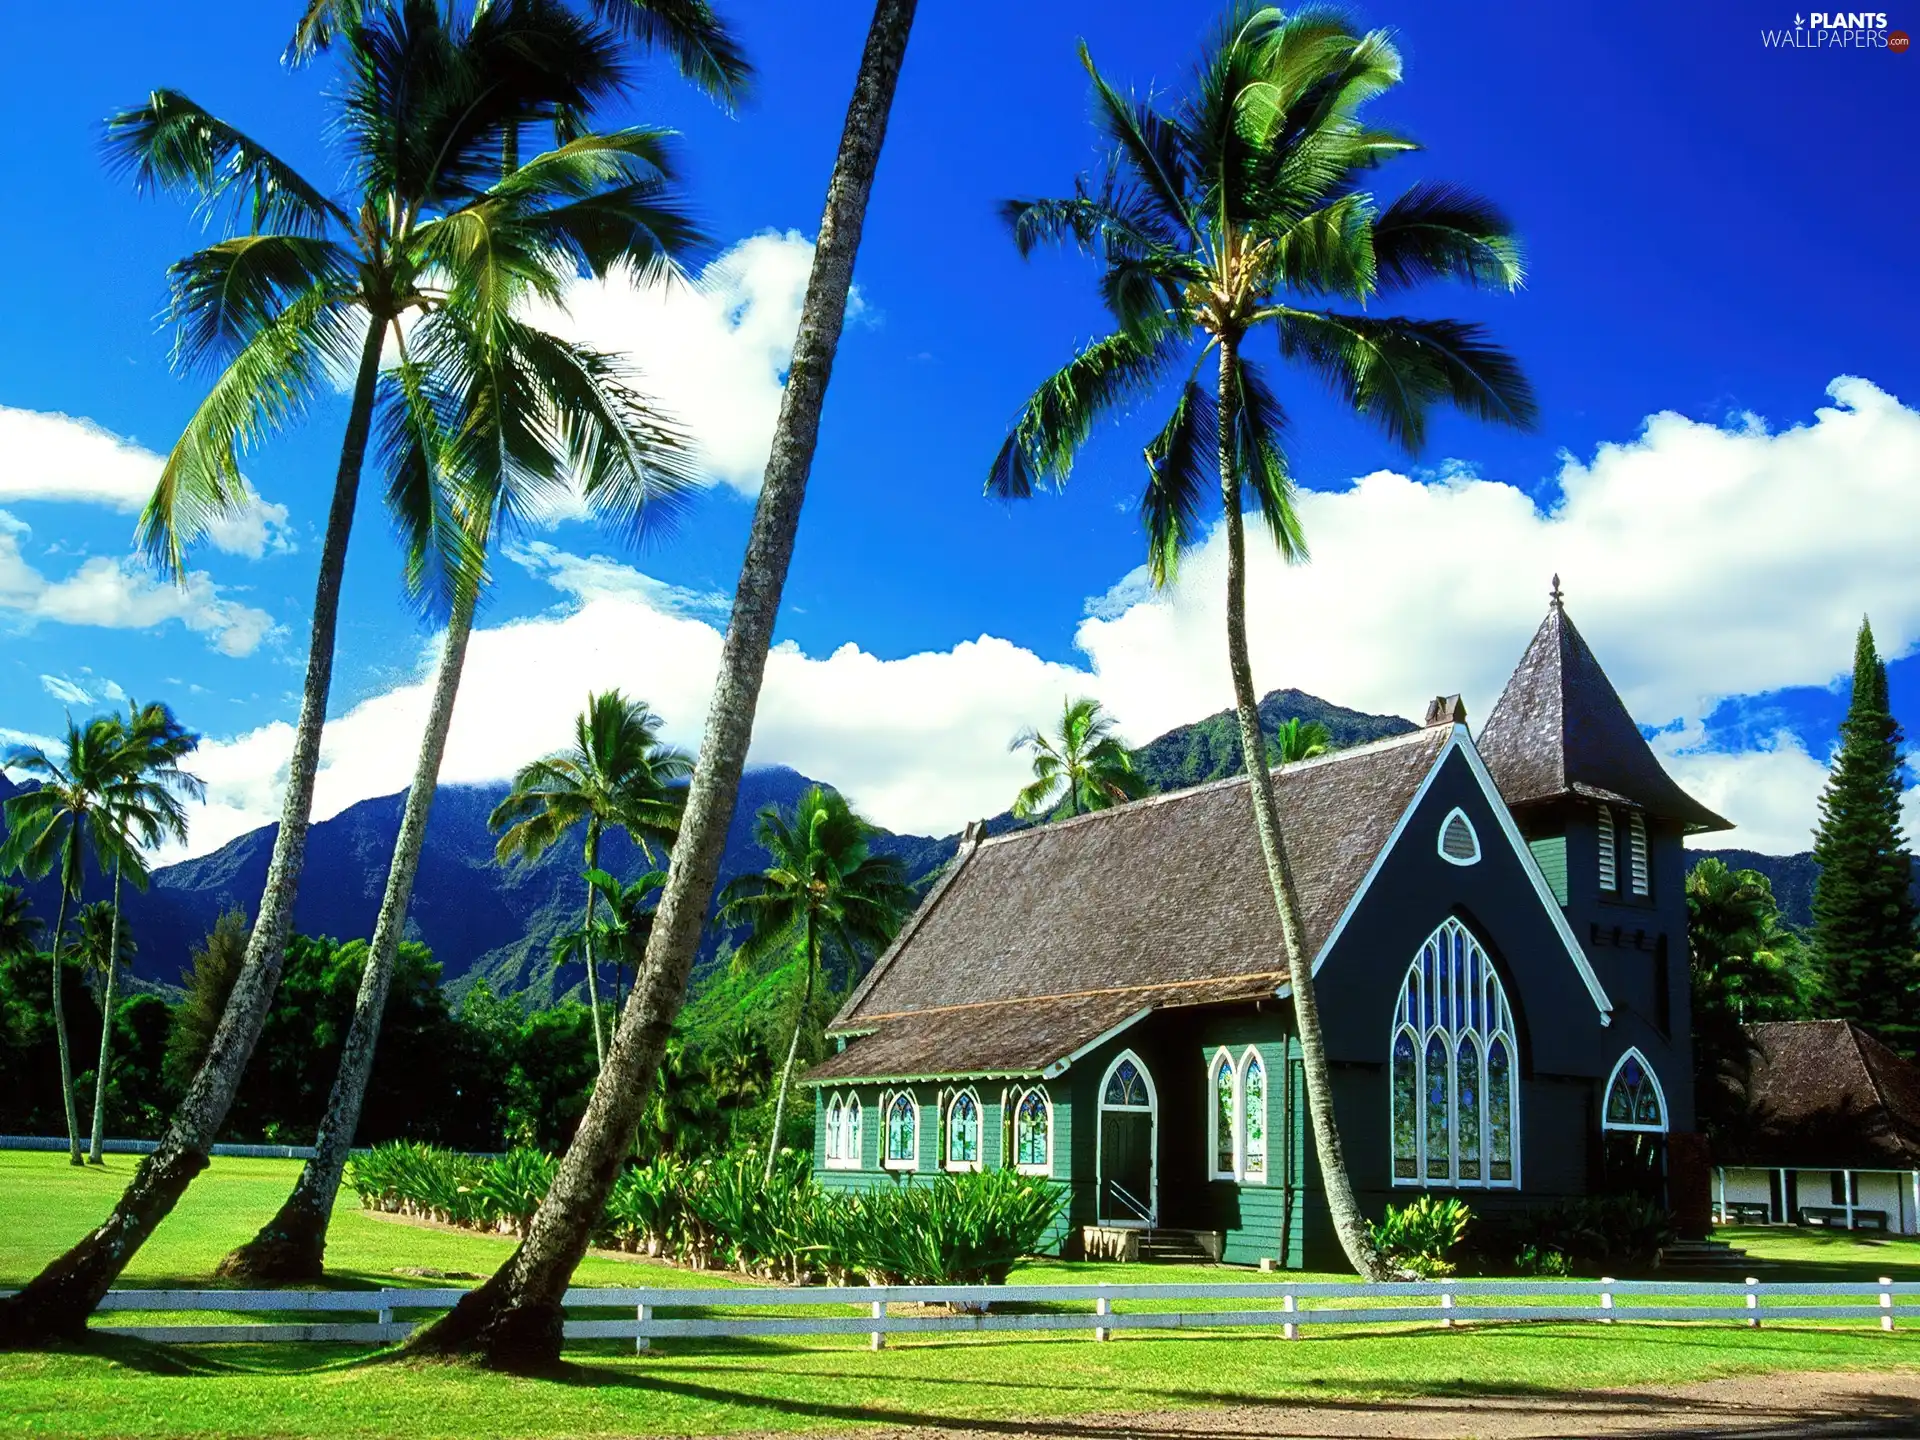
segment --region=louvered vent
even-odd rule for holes
[[[1629,875],[1632,895],[1643,897],[1649,895],[1649,873],[1648,840],[1644,816],[1638,812],[1629,814]]]
[[[1611,809],[1603,804],[1598,809],[1598,855],[1599,885],[1602,890],[1613,891],[1618,889],[1614,822]]]
[[[1441,829],[1439,851],[1442,857],[1455,864],[1468,865],[1475,863],[1480,857],[1480,849],[1474,828],[1463,812],[1456,808],[1446,818]]]

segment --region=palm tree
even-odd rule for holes
[[[756,508],[695,771],[641,976],[619,1021],[604,1071],[552,1185],[520,1246],[498,1272],[439,1321],[412,1334],[407,1348],[414,1353],[473,1357],[495,1368],[545,1369],[559,1360],[565,1289],[588,1245],[626,1144],[645,1106],[685,991],[713,892],[750,740],[761,684],[792,553],[871,190],[917,0],[877,0],[830,180],[783,400]]]
[[[1147,531],[1149,577],[1159,586],[1174,578],[1182,548],[1196,535],[1210,486],[1218,486],[1227,541],[1226,640],[1254,817],[1288,955],[1314,1135],[1332,1217],[1350,1261],[1369,1278],[1386,1274],[1352,1194],[1331,1107],[1329,1077],[1298,903],[1274,797],[1247,652],[1243,499],[1249,491],[1274,544],[1289,563],[1307,556],[1282,437],[1286,415],[1265,371],[1247,348],[1259,335],[1273,336],[1280,359],[1301,363],[1395,442],[1418,448],[1429,410],[1445,401],[1484,419],[1524,426],[1534,418],[1534,397],[1514,361],[1473,324],[1374,313],[1375,299],[1439,277],[1510,289],[1523,278],[1518,248],[1506,219],[1490,204],[1453,186],[1421,182],[1383,209],[1363,184],[1382,162],[1414,148],[1412,142],[1363,119],[1368,102],[1401,80],[1400,59],[1386,32],[1356,33],[1335,10],[1235,7],[1201,60],[1191,93],[1172,111],[1114,89],[1080,50],[1093,84],[1096,119],[1114,150],[1103,175],[1081,179],[1069,198],[1009,202],[1005,213],[1023,254],[1044,242],[1072,242],[1102,262],[1101,293],[1114,325],[1032,395],[989,472],[988,491],[1014,499],[1066,481],[1075,454],[1099,419],[1148,398],[1165,382],[1177,387],[1169,419],[1146,446],[1147,480],[1139,508]]]
[[[1013,804],[1012,815],[1024,819],[1052,811],[1051,817],[1095,812],[1145,795],[1148,782],[1134,770],[1130,753],[1113,734],[1115,722],[1091,697],[1064,701],[1058,729],[1046,736],[1032,726],[1021,731],[1010,743],[1010,751],[1031,750],[1034,781],[1019,792]]]
[[[771,1182],[801,1035],[810,1022],[823,949],[830,947],[852,964],[861,953],[876,954],[890,942],[915,900],[903,866],[896,857],[874,854],[869,847],[874,828],[855,814],[841,794],[816,785],[803,792],[790,819],[773,806],[760,811],[754,837],[770,859],[763,872],[739,876],[721,891],[721,919],[749,924],[749,937],[736,956],[745,966],[778,954],[794,955],[803,971],[802,997],[779,1080],[772,1132],[768,1142],[765,1181]]]
[[[338,1071],[314,1149],[287,1201],[257,1236],[222,1259],[218,1273],[233,1278],[287,1282],[317,1279],[324,1271],[325,1236],[372,1069],[384,1007],[407,916],[481,590],[478,576],[469,576],[455,591],[424,732]],[[672,509],[693,475],[688,443],[672,426],[657,420],[644,428],[629,421],[645,417],[637,405],[608,431],[620,443],[574,455],[574,473],[588,477],[587,499],[598,510],[602,494],[617,501],[608,517],[641,535]],[[607,0],[597,7],[639,47],[667,50],[689,81],[729,108],[746,92],[752,72],[737,43],[701,0]],[[517,492],[537,492],[555,481],[554,454],[550,449],[484,476],[498,492],[484,505],[469,505],[469,547],[476,556],[485,556],[501,510],[521,506]],[[330,47],[337,34],[361,24],[367,8],[360,0],[311,0],[289,48],[289,59],[304,63]],[[623,516],[621,508],[637,496],[592,483],[594,468],[610,459],[637,472],[639,513]],[[521,134],[511,125],[503,138],[502,172],[517,170]],[[525,396],[533,390],[518,377],[505,375],[490,388],[506,396]],[[479,459],[500,451],[493,445],[469,443],[440,458],[459,464],[462,449]],[[563,146],[577,117],[570,112],[555,117],[556,138]],[[417,546],[409,559],[416,581],[432,559]],[[669,247],[662,257],[672,263],[682,258]],[[582,429],[575,438],[589,442],[594,432]]]
[[[699,239],[672,199],[664,132],[642,127],[577,136],[505,174],[509,134],[573,122],[620,86],[619,37],[547,0],[493,0],[463,20],[424,0],[382,0],[339,36],[342,72],[329,132],[344,150],[356,192],[335,200],[256,142],[177,92],[161,91],[108,123],[109,150],[142,189],[179,190],[241,232],[174,265],[172,309],[180,363],[225,366],[169,458],[141,523],[147,547],[177,570],[187,544],[212,521],[245,501],[241,453],[293,419],[343,371],[354,381],[320,558],[306,674],[279,831],[249,949],[212,1047],[157,1151],[146,1159],[110,1221],[0,1308],[0,1342],[31,1344],[83,1331],[85,1316],[202,1165],[266,1018],[284,952],[305,845],[331,673],[340,585],[362,469],[376,423],[389,503],[413,552],[430,557],[420,584],[452,596],[477,573],[472,516],[519,503],[497,479],[507,469],[564,474],[588,455],[587,485],[610,510],[640,514],[653,477],[628,449],[625,436],[657,424],[612,358],[558,338],[523,318],[528,295],[558,304],[575,276],[632,267],[643,274]]]
[[[1298,715],[1290,718],[1276,729],[1271,741],[1270,763],[1283,765],[1296,763],[1328,753],[1331,747],[1331,733],[1323,722],[1315,721],[1303,721]]]
[[[553,954],[556,965],[568,963],[593,951],[610,961],[614,968],[614,1013],[617,1017],[623,1007],[622,970],[629,967],[637,975],[651,931],[655,912],[651,903],[664,886],[666,871],[652,868],[625,885],[604,870],[588,870],[583,877],[605,903],[606,917],[593,920],[591,927],[564,933],[554,941]]]
[[[516,775],[510,791],[489,816],[489,828],[502,832],[495,851],[498,861],[534,862],[568,833],[584,823],[585,870],[598,873],[602,837],[609,828],[622,829],[638,842],[651,865],[654,847],[671,845],[685,796],[681,784],[693,770],[690,756],[659,742],[663,720],[644,703],[614,690],[588,696],[587,707],[576,719],[574,747],[526,765]],[[598,993],[594,939],[594,909],[600,891],[589,877],[582,931],[589,1006],[592,1012],[597,1064],[605,1066],[605,1045]]]
[[[52,942],[52,1005],[71,1164],[83,1164],[64,996],[65,958],[62,953],[69,907],[79,901],[83,889],[85,857],[90,850],[98,865],[117,868],[129,850],[109,800],[121,754],[118,719],[97,717],[83,726],[68,718],[65,742],[57,759],[38,746],[14,746],[0,762],[0,766],[26,773],[38,786],[11,797],[5,804],[7,836],[0,844],[0,872],[25,874],[36,879],[58,869],[59,900]]]
[[[135,946],[122,935],[121,881],[125,872],[144,891],[149,877],[143,854],[169,838],[184,843],[188,829],[183,800],[204,797],[203,782],[180,768],[180,761],[198,747],[199,737],[179,724],[169,707],[157,702],[143,706],[130,701],[126,718],[110,717],[118,732],[118,758],[106,798],[123,845],[114,863],[112,899],[108,908],[108,933],[96,953],[102,957],[130,957]],[[118,969],[125,959],[98,964],[104,972],[102,1023],[88,1161],[102,1166],[105,1114]]]

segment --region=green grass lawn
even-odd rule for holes
[[[363,1364],[364,1351],[333,1345],[158,1347],[103,1336],[78,1353],[0,1356],[0,1430],[25,1434],[459,1437],[640,1434],[687,1435],[1020,1420],[1315,1397],[1390,1399],[1418,1394],[1558,1394],[1754,1371],[1920,1365],[1920,1325],[1887,1336],[1870,1325],[1741,1327],[1727,1325],[1340,1330],[1289,1344],[1271,1332],[1136,1333],[1099,1346],[1083,1335],[896,1337],[878,1354],[854,1336],[775,1341],[663,1341],[643,1357],[614,1341],[570,1346],[568,1374],[553,1380],[521,1380],[452,1368]],[[126,1273],[126,1286],[204,1285],[220,1255],[253,1232],[292,1185],[294,1162],[218,1159]],[[133,1167],[131,1157],[111,1157],[106,1172],[70,1169],[59,1155],[0,1153],[0,1287],[17,1285],[104,1215]],[[338,1285],[447,1284],[396,1274],[407,1267],[488,1272],[511,1250],[511,1240],[422,1228],[365,1214],[346,1196],[334,1222],[329,1253]],[[1920,1278],[1920,1243],[1743,1229],[1729,1238],[1777,1265],[1775,1278]],[[1256,1279],[1253,1271],[1033,1263],[1016,1273],[1028,1282]],[[728,1286],[733,1279],[640,1260],[592,1256],[578,1272],[581,1284]]]

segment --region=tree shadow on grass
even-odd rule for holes
[[[1500,1382],[1368,1383],[1366,1396],[1246,1393],[1165,1388],[1140,1392],[1140,1399],[1164,1410],[1231,1410],[1257,1413],[1230,1417],[1237,1425],[1209,1420],[1202,1429],[1174,1424],[1153,1425],[1151,1411],[1028,1420],[917,1408],[833,1402],[760,1394],[663,1376],[574,1363],[552,1378],[562,1385],[631,1390],[702,1403],[772,1413],[788,1419],[940,1430],[987,1436],[1056,1436],[1074,1440],[1191,1440],[1197,1432],[1230,1440],[1272,1440],[1289,1433],[1286,1416],[1303,1405],[1353,1416],[1390,1419],[1390,1427],[1376,1432],[1350,1425],[1341,1432],[1356,1439],[1405,1434],[1402,1421],[1412,1413],[1444,1411],[1448,1402],[1471,1402],[1476,1415],[1496,1410],[1513,1416],[1551,1416],[1563,1434],[1580,1434],[1586,1421],[1626,1416],[1649,1421],[1678,1410],[1674,1425],[1634,1430],[1643,1437],[1738,1435],[1745,1440],[1785,1440],[1789,1437],[1911,1437],[1920,1427],[1920,1398],[1863,1393],[1848,1396],[1843,1405],[1782,1415],[1779,1408],[1691,1398],[1683,1402],[1670,1397],[1628,1390],[1576,1390]]]

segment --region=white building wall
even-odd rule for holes
[[[1890,1233],[1920,1234],[1920,1193],[1916,1193],[1915,1171],[1858,1171],[1858,1209],[1884,1211]],[[1750,1167],[1725,1167],[1716,1173],[1714,1193],[1716,1212],[1721,1204],[1771,1204],[1773,1170]],[[1802,1207],[1833,1208],[1832,1170],[1797,1169],[1786,1172],[1796,1176],[1798,1204]],[[1795,1216],[1786,1216],[1785,1223],[1793,1223]]]

